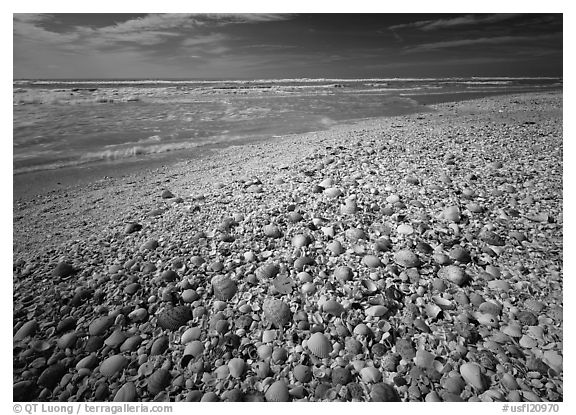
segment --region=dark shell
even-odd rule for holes
[[[133,382],[128,382],[120,387],[114,397],[113,402],[133,402],[137,400],[138,396],[136,387]]]
[[[190,320],[192,319],[192,313],[190,307],[186,306],[177,306],[175,307],[169,308],[160,313],[157,317],[157,323],[161,328],[169,330],[176,330],[180,327],[184,325]]]
[[[229,300],[233,298],[237,291],[237,287],[236,283],[226,276],[222,275],[218,275],[213,277],[211,281],[212,287],[214,292],[214,296],[221,301],[225,301]]]
[[[37,383],[41,386],[51,389],[55,387],[59,383],[61,379],[67,371],[66,367],[59,363],[55,363],[44,370],[39,377]]]
[[[264,314],[267,320],[272,323],[279,328],[287,324],[291,320],[292,316],[290,309],[288,305],[282,301],[277,299],[269,299],[264,301],[263,308]]]
[[[32,394],[34,390],[34,386],[32,381],[28,380],[24,380],[13,384],[13,401],[17,402],[30,401],[32,400]]]
[[[104,345],[104,341],[103,337],[99,336],[90,336],[86,342],[86,344],[84,350],[89,353],[97,351]]]
[[[505,243],[502,237],[491,231],[485,230],[479,234],[481,240],[490,245],[497,246],[503,246]]]
[[[385,383],[378,383],[373,386],[370,395],[372,402],[400,402],[400,398],[398,393],[394,387]]]
[[[294,366],[293,372],[294,378],[298,381],[305,383],[310,381],[312,378],[312,371],[310,367],[302,364],[300,364],[295,367]]]
[[[130,234],[141,230],[142,229],[142,225],[137,223],[130,223],[126,225],[124,230],[125,234]]]
[[[338,385],[338,384],[343,385],[345,385],[352,381],[352,375],[349,369],[341,367],[335,367],[332,371],[332,380],[333,384]]]
[[[532,313],[528,311],[522,311],[518,313],[517,317],[516,317],[518,321],[524,325],[531,326],[539,325],[538,324],[538,320],[536,316]]]
[[[150,352],[150,355],[160,355],[164,353],[168,347],[169,343],[169,339],[168,336],[162,336],[158,338],[157,338],[152,345]]]
[[[354,382],[355,383],[350,383],[346,385],[347,390],[349,398],[356,401],[361,400],[363,400],[364,396],[364,391],[362,385],[358,383]]]
[[[150,394],[156,395],[166,388],[170,383],[171,377],[169,371],[166,369],[161,369],[154,372],[151,376],[147,378],[147,388]]]
[[[54,276],[65,278],[71,275],[75,272],[75,269],[69,264],[65,262],[60,262],[53,271],[52,274]]]
[[[177,280],[178,276],[178,275],[175,271],[171,270],[167,270],[162,273],[161,277],[164,281],[169,282],[173,282]]]
[[[278,265],[274,264],[266,264],[257,268],[255,272],[256,277],[261,280],[266,280],[274,278],[279,272],[279,268]]]
[[[115,320],[114,316],[103,316],[94,320],[90,323],[88,331],[91,336],[98,336],[103,334],[111,327]]]

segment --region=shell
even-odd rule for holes
[[[36,331],[38,327],[38,324],[36,320],[30,320],[22,325],[19,329],[14,335],[13,338],[14,341],[18,341],[22,340],[27,337],[33,335]]]
[[[350,228],[345,231],[345,234],[346,238],[352,242],[356,242],[361,239],[366,240],[368,240],[368,236],[366,234],[362,229],[356,228]]]
[[[102,375],[106,377],[112,377],[121,371],[127,366],[129,362],[127,358],[122,355],[118,354],[109,357],[102,362],[100,366],[99,370]]]
[[[352,374],[348,368],[338,367],[336,367],[332,369],[331,377],[333,385],[345,385],[352,381]]]
[[[181,296],[182,300],[186,303],[190,303],[196,301],[199,297],[198,293],[195,290],[191,289],[187,289],[182,292]]]
[[[233,358],[228,362],[228,366],[230,375],[234,378],[240,378],[242,375],[244,371],[245,367],[245,362],[243,359],[239,358]]]
[[[524,303],[524,307],[526,308],[530,311],[536,314],[540,313],[546,306],[545,304],[540,301],[533,299],[527,299]]]
[[[334,276],[338,281],[342,282],[351,281],[353,278],[353,272],[351,268],[347,266],[338,266],[334,271]]]
[[[193,357],[197,357],[203,354],[204,350],[204,345],[201,341],[197,340],[195,340],[188,343],[184,351],[184,356],[189,355]]]
[[[342,214],[355,214],[358,210],[357,204],[355,199],[349,198],[345,200],[344,205],[340,205],[340,210]]]
[[[326,336],[320,332],[316,332],[308,339],[307,344],[308,349],[316,356],[320,358],[328,358],[333,349],[332,345]]]
[[[120,347],[120,351],[123,352],[129,352],[136,351],[143,340],[143,339],[140,335],[136,334],[135,334],[124,341]]]
[[[264,361],[258,361],[253,364],[253,370],[257,377],[261,379],[265,379],[269,375],[270,371],[270,367],[268,362]]]
[[[59,262],[53,271],[52,274],[54,276],[65,278],[71,275],[75,272],[75,269],[69,264],[65,262]]]
[[[457,222],[456,223],[460,221],[460,210],[458,206],[453,205],[447,207],[443,210],[441,215],[445,220],[453,222]]]
[[[194,340],[198,340],[201,336],[202,331],[200,327],[190,327],[183,333],[180,340],[182,344],[186,344]]]
[[[483,230],[479,235],[480,239],[489,245],[496,246],[503,246],[505,243],[502,237],[491,231],[487,230]]]
[[[266,280],[274,278],[279,272],[279,268],[278,265],[274,264],[266,264],[259,267],[255,270],[255,274],[258,279],[261,280]]]
[[[133,382],[128,382],[121,386],[116,393],[113,400],[115,402],[135,402],[138,397],[136,386]]]
[[[88,329],[90,336],[98,336],[103,334],[111,327],[115,320],[115,317],[111,316],[102,316],[93,320]]]
[[[312,378],[312,369],[308,366],[301,364],[300,364],[295,367],[294,366],[293,373],[294,377],[297,381],[305,383],[310,381]]]
[[[339,255],[343,253],[345,251],[344,250],[341,244],[338,240],[334,240],[327,244],[326,248],[330,251],[335,255]]]
[[[328,300],[322,304],[322,310],[326,313],[331,314],[335,316],[340,316],[343,312],[344,314],[344,308],[341,304],[334,300]]]
[[[455,265],[449,265],[441,268],[437,273],[439,277],[447,280],[459,286],[463,286],[468,280],[466,275],[463,270],[459,267]]]
[[[342,191],[339,188],[333,187],[329,188],[327,188],[324,192],[325,195],[330,198],[336,198],[342,195]]]
[[[426,369],[431,369],[433,368],[433,364],[435,357],[433,354],[425,350],[421,349],[420,349],[416,351],[415,359],[415,363],[418,367]]]
[[[382,305],[374,305],[365,310],[365,314],[368,316],[375,317],[379,317],[383,316],[388,312],[388,308]]]
[[[420,266],[421,263],[417,255],[408,249],[404,249],[399,251],[394,254],[394,261],[399,265],[409,268],[416,267]]]
[[[311,237],[308,235],[300,234],[296,234],[292,239],[292,245],[296,248],[300,248],[309,245],[312,241]]]
[[[368,366],[370,367],[365,367],[361,369],[359,373],[363,382],[370,383],[376,383],[381,381],[382,379],[382,373],[376,368],[372,366]]]
[[[146,320],[148,316],[148,311],[144,308],[139,308],[134,310],[128,314],[128,318],[132,321],[137,322],[142,322]]]
[[[481,370],[479,365],[475,363],[465,363],[460,366],[460,373],[464,380],[476,389],[481,393],[486,390],[487,386],[485,379],[482,375]]]
[[[314,283],[310,282],[303,284],[302,288],[301,286],[301,291],[303,294],[307,294],[310,295],[315,293],[316,291],[316,287]]]
[[[443,310],[450,310],[455,308],[455,306],[453,302],[447,299],[437,295],[433,296],[432,297],[432,301],[433,300],[435,304]]]
[[[104,339],[100,336],[92,336],[87,339],[84,349],[87,352],[94,352],[100,349],[103,345]]]
[[[151,375],[147,378],[146,382],[149,393],[154,396],[161,392],[163,390],[170,384],[171,376],[167,369],[160,369],[156,371]]]
[[[38,385],[45,387],[49,389],[53,389],[60,381],[61,379],[67,371],[65,366],[59,363],[55,363],[55,364],[48,366],[39,376],[37,381]]]
[[[163,354],[167,349],[169,345],[169,340],[168,336],[164,335],[159,337],[153,342],[150,350],[150,354],[151,356]]]
[[[365,255],[362,260],[362,263],[367,266],[371,268],[376,268],[382,266],[382,263],[378,257],[374,255]]]
[[[176,330],[180,327],[184,325],[190,320],[192,319],[192,313],[190,307],[186,306],[177,306],[175,307],[168,308],[161,313],[157,317],[157,323],[161,328],[171,330]]]
[[[76,370],[79,370],[84,368],[91,369],[95,368],[98,364],[98,359],[95,353],[92,353],[80,360],[75,366]]]
[[[387,238],[379,238],[374,244],[374,250],[377,252],[386,252],[390,250],[392,248],[393,244],[391,240]]]
[[[416,353],[413,346],[411,341],[407,339],[403,339],[401,338],[396,341],[396,350],[404,360],[410,360],[415,357]]]
[[[448,254],[450,258],[461,263],[469,263],[471,260],[470,252],[466,249],[461,246],[457,245],[458,246],[455,246],[450,250]]]
[[[538,324],[538,320],[536,316],[532,313],[528,311],[520,311],[516,317],[519,322],[524,325],[529,326],[533,326]]]
[[[364,323],[360,323],[356,325],[353,331],[354,334],[357,335],[361,335],[368,336],[373,334],[371,329],[365,324]]]
[[[407,224],[401,224],[397,227],[396,231],[398,234],[405,235],[409,235],[413,233],[414,233],[414,231],[413,227]]]
[[[219,275],[212,278],[211,282],[215,297],[220,300],[225,301],[230,300],[236,293],[238,289],[236,283],[226,276],[222,275]]]
[[[268,321],[272,323],[279,328],[287,324],[292,318],[292,314],[288,305],[281,300],[275,299],[268,299],[264,301],[263,308],[264,315]]]
[[[287,385],[282,381],[276,381],[269,387],[265,394],[266,401],[271,402],[289,402],[289,393]]]

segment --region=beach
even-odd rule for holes
[[[189,160],[158,161],[102,176],[102,169],[82,180],[61,181],[61,176],[29,183],[15,176],[13,205],[14,371],[14,401],[43,401],[485,401],[557,402],[563,400],[563,267],[562,92],[535,92],[429,105],[417,113],[332,124],[323,130],[211,147]]]

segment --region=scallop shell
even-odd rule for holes
[[[276,381],[269,387],[265,394],[266,401],[271,402],[289,402],[289,393],[288,388],[285,383],[286,382],[280,381]]]
[[[122,355],[118,354],[107,358],[101,363],[99,371],[104,376],[109,378],[113,376],[121,371],[127,366],[129,362],[127,358]]]
[[[135,402],[138,398],[136,386],[133,382],[127,382],[119,388],[114,397],[113,402]]]
[[[308,235],[300,234],[296,234],[292,239],[292,245],[296,248],[300,248],[309,245],[312,241],[311,237]]]
[[[418,267],[421,263],[417,255],[408,249],[404,249],[399,251],[394,254],[394,261],[399,265],[409,268]]]
[[[153,396],[157,395],[159,393],[163,390],[170,384],[171,376],[167,369],[160,369],[155,371],[152,375],[147,378],[146,382],[149,393]]]
[[[190,320],[192,319],[192,313],[190,307],[186,306],[177,306],[175,307],[168,308],[161,313],[157,317],[157,323],[161,328],[171,330],[176,330],[180,327],[184,325]]]
[[[347,266],[338,266],[334,271],[334,276],[338,281],[342,282],[351,281],[353,278],[353,272],[351,268]]]
[[[368,366],[370,367],[365,367],[361,369],[359,373],[363,382],[370,383],[376,383],[381,381],[382,379],[382,373],[376,368],[372,366]]]
[[[335,255],[339,255],[343,253],[345,251],[344,250],[341,244],[338,240],[333,240],[325,247]]]
[[[393,244],[391,240],[387,238],[379,238],[374,244],[374,250],[377,252],[385,252],[389,251],[392,247]]]
[[[230,300],[235,295],[237,291],[237,287],[236,283],[226,276],[222,275],[219,275],[212,278],[211,282],[215,297],[220,300],[225,301]]]
[[[371,268],[376,268],[382,266],[382,264],[380,260],[377,256],[373,255],[365,255],[362,260],[362,263],[367,266]]]
[[[51,389],[55,387],[60,381],[67,371],[65,366],[59,363],[55,363],[55,364],[48,366],[39,376],[37,381],[38,385]]]
[[[316,356],[320,358],[328,358],[333,349],[332,345],[326,336],[320,332],[316,332],[308,339],[307,344],[308,349]]]
[[[240,378],[242,375],[244,371],[245,367],[245,362],[243,359],[239,358],[232,358],[228,363],[229,372],[232,377],[235,378]]]
[[[295,367],[294,366],[293,373],[294,377],[297,381],[305,383],[310,381],[312,378],[312,371],[310,367],[306,365],[300,364]]]
[[[279,272],[279,268],[278,265],[274,264],[266,264],[259,267],[255,270],[255,274],[258,279],[261,280],[266,280],[274,278]]]
[[[14,335],[13,338],[14,341],[18,341],[22,340],[27,337],[33,335],[36,331],[38,327],[38,324],[36,320],[30,320],[22,325],[19,329]]]
[[[440,278],[443,278],[459,286],[464,285],[468,280],[466,275],[463,270],[459,267],[455,265],[449,265],[441,268],[437,273]]]
[[[354,334],[357,335],[361,335],[368,336],[373,334],[371,329],[365,324],[364,323],[360,323],[356,325],[353,331]]]
[[[271,238],[280,238],[282,235],[282,233],[278,227],[278,226],[272,224],[268,224],[263,227],[263,231],[265,235]]]
[[[343,312],[344,314],[344,308],[341,304],[334,300],[328,300],[322,304],[322,310],[326,313],[331,314],[335,316],[340,316]]]
[[[264,315],[268,321],[272,323],[279,328],[287,324],[291,320],[292,316],[289,306],[281,300],[275,299],[268,299],[264,301],[263,308]]]
[[[108,328],[112,326],[116,318],[112,316],[103,316],[95,319],[89,326],[88,332],[92,336],[98,336],[104,334]]]

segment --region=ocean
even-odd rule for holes
[[[490,95],[562,89],[562,78],[431,78],[427,79],[318,79],[234,80],[14,80],[13,88],[13,175],[59,169],[82,169],[90,166],[113,167],[125,163],[192,155],[212,146],[225,146],[291,134],[323,130],[337,124],[369,118],[407,114],[426,110],[425,104],[459,100]]]

